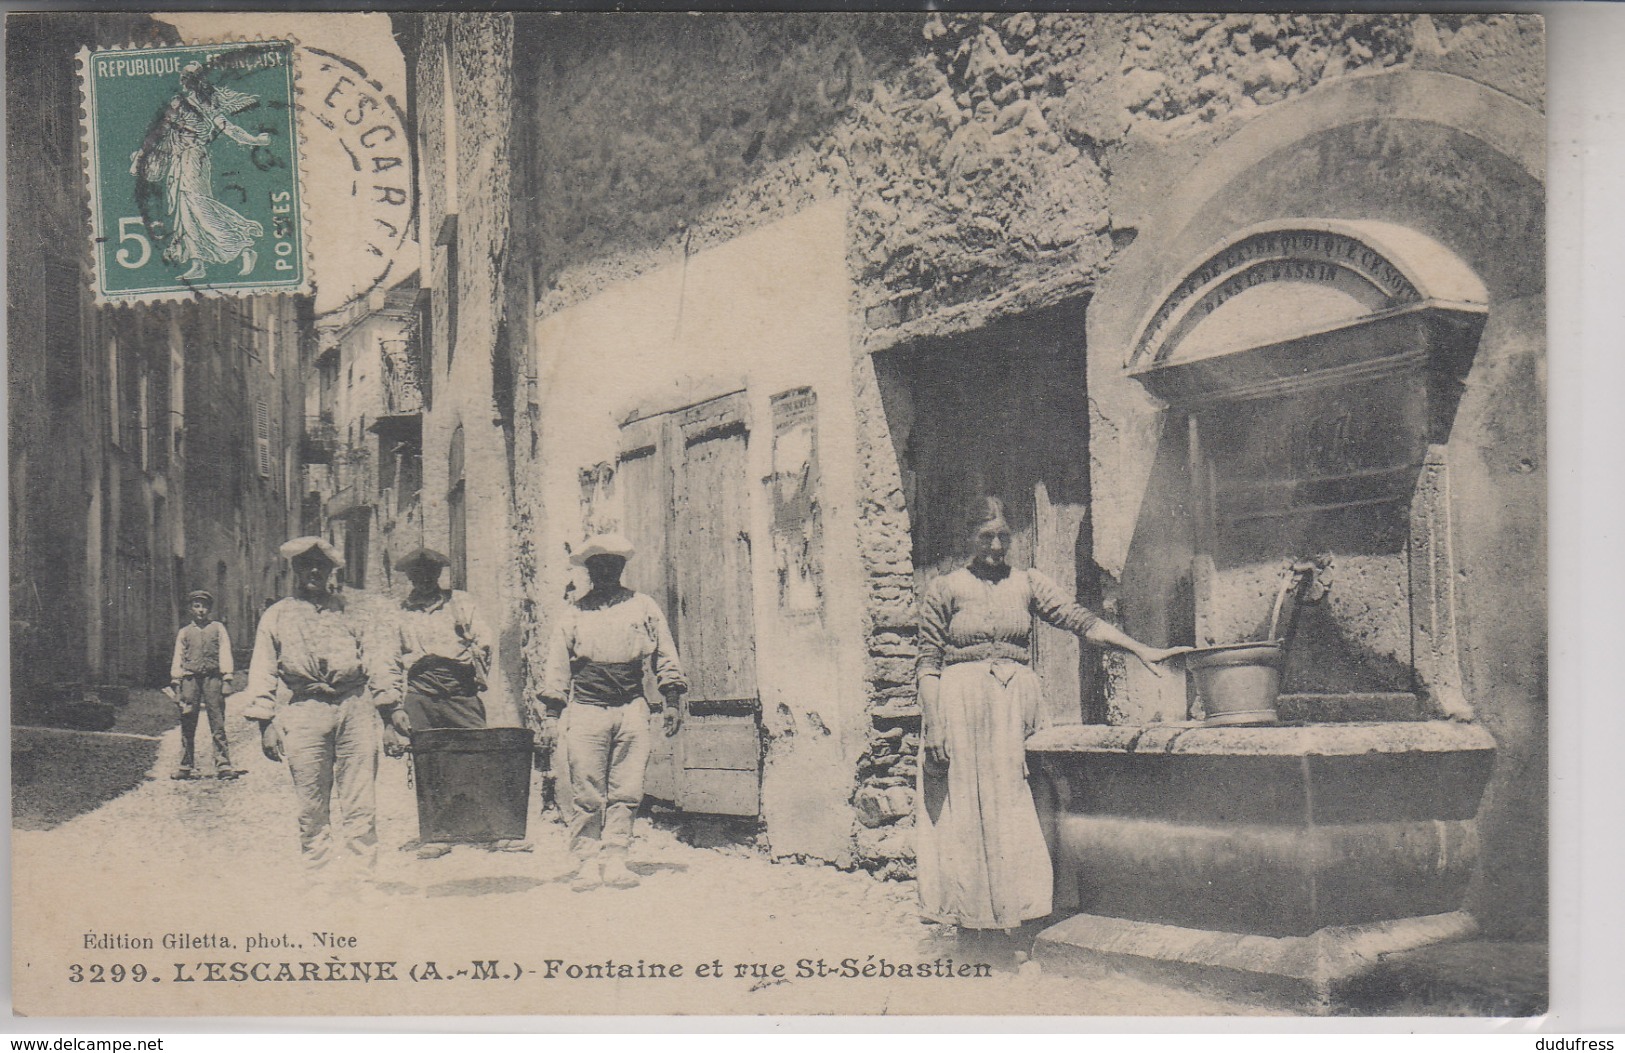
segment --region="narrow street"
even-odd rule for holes
[[[639,820],[632,865],[644,883],[636,889],[570,892],[564,828],[533,799],[531,854],[495,853],[465,846],[438,860],[419,860],[397,848],[415,836],[415,805],[405,762],[384,759],[379,782],[380,866],[378,888],[321,895],[306,892],[297,866],[293,798],[282,770],[259,754],[252,727],[232,712],[232,755],[249,773],[237,782],[169,780],[179,755],[179,730],[162,733],[150,773],[132,791],[49,829],[17,829],[13,839],[18,901],[52,908],[16,918],[30,945],[62,948],[50,961],[17,962],[18,1006],[29,1012],[152,1014],[161,992],[165,1012],[298,1014],[615,1013],[959,1013],[1226,1015],[1252,1010],[1116,975],[1072,978],[999,970],[989,979],[921,980],[796,977],[798,961],[917,963],[959,957],[951,934],[916,917],[912,883],[883,882],[826,866],[771,862],[751,847],[708,837],[701,826],[686,832],[676,820]],[[442,973],[490,960],[525,970],[515,982],[460,978],[439,983],[215,983],[78,986],[73,1004],[31,1004],[28,979],[76,963],[144,963],[166,981],[202,971],[204,962],[325,962],[396,961],[398,974],[431,960]],[[90,933],[152,937],[181,933],[226,938],[230,946],[185,950],[85,950]],[[682,978],[610,981],[568,978],[570,966],[604,962],[683,964]],[[341,936],[336,953],[317,944],[318,932]],[[717,961],[724,976],[699,978],[696,968]],[[256,934],[287,946],[249,949]],[[109,889],[125,889],[126,900],[107,903]]]

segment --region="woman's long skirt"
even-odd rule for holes
[[[922,756],[917,831],[918,886],[924,915],[935,920],[975,929],[1009,929],[1052,912],[1053,879],[1050,859],[1026,775],[1025,739],[1046,725],[1038,676],[1027,666],[1006,660],[959,663],[943,669],[937,708],[945,728],[950,761],[946,773],[928,772]]]

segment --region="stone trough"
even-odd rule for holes
[[[1480,853],[1475,817],[1494,764],[1494,741],[1483,727],[1447,720],[1330,725],[1250,727],[1072,725],[1045,730],[1027,743],[1055,870],[1057,913],[1076,912],[1039,935],[1036,954],[1051,969],[1091,963],[1175,980],[1225,995],[1313,1010],[1332,1007],[1341,991],[1381,967],[1384,956],[1469,936],[1477,926],[1461,908]]]

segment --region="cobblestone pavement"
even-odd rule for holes
[[[463,845],[441,859],[421,860],[397,849],[416,835],[415,806],[404,760],[384,760],[379,783],[380,864],[377,887],[308,892],[298,868],[293,797],[283,769],[260,755],[252,727],[232,713],[233,758],[249,772],[239,782],[169,780],[179,752],[178,731],[163,734],[151,776],[130,792],[49,830],[16,830],[13,841],[19,901],[56,907],[18,920],[18,938],[41,940],[43,972],[78,959],[85,933],[223,937],[228,947],[148,953],[168,971],[178,962],[393,960],[401,972],[433,960],[436,972],[472,971],[472,960],[523,968],[513,981],[454,979],[438,983],[172,983],[161,991],[186,1011],[208,1013],[511,1013],[654,1012],[1209,1015],[1256,1011],[1114,974],[1070,978],[1000,967],[989,979],[894,979],[798,976],[798,962],[884,966],[963,958],[951,933],[917,918],[911,883],[884,882],[827,866],[773,862],[747,846],[696,847],[674,828],[639,819],[632,859],[641,887],[571,892],[564,829],[532,801],[532,853],[497,853]],[[570,967],[606,963],[684,965],[684,978],[658,980],[570,979]],[[114,1012],[150,1012],[154,991],[88,991]],[[357,937],[356,946],[329,949],[316,938],[321,931]],[[695,976],[704,963],[719,963],[722,977]],[[265,937],[272,947],[249,949],[252,936]],[[86,960],[113,960],[122,956],[100,951]]]

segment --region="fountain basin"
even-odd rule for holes
[[[1383,953],[1466,936],[1474,925],[1461,908],[1480,853],[1475,816],[1494,763],[1494,741],[1481,726],[1444,721],[1257,727],[1073,725],[1048,729],[1027,742],[1055,872],[1057,913],[1075,915],[1040,936],[1040,951],[1055,960],[1092,954],[1115,968],[1137,955],[1161,973],[1172,967],[1223,978],[1227,991],[1243,976],[1243,987],[1293,992],[1292,998],[1319,1004],[1337,987],[1376,965]],[[1223,957],[1222,967],[1185,959]]]

